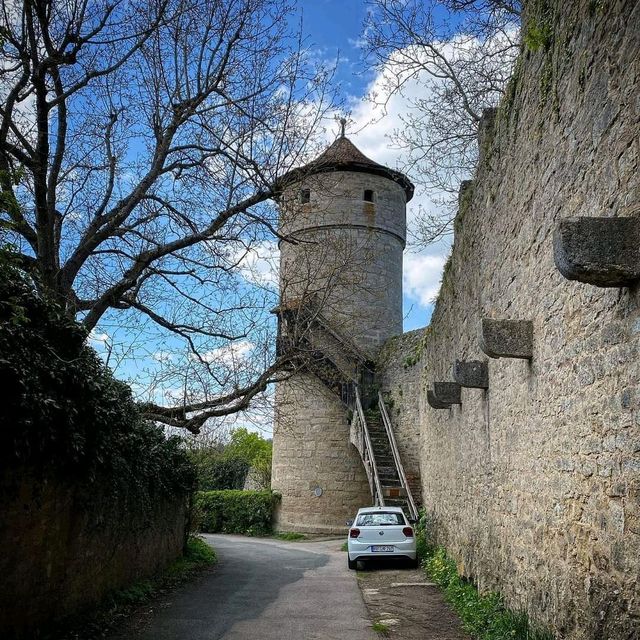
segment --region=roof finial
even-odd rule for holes
[[[346,118],[342,117],[339,120],[339,121],[341,125],[341,138],[345,138],[345,130],[347,122]]]

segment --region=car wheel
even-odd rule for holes
[[[410,567],[416,569],[420,567],[420,562],[419,558],[416,557],[415,559],[410,559],[409,564],[410,562]]]
[[[348,568],[351,570],[356,570],[357,568],[357,560],[351,560],[349,557],[348,559]]]

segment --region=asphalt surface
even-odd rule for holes
[[[122,629],[112,640],[135,638],[139,640],[340,640],[374,640],[379,636],[374,632],[355,577],[346,567],[346,554],[340,550],[342,541],[304,542],[297,543],[222,535],[205,535],[205,539],[214,546],[219,559],[216,568],[192,584],[185,586],[158,603],[141,627]]]

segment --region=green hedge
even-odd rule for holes
[[[195,499],[195,506],[200,528],[203,532],[214,533],[218,532],[251,535],[266,535],[271,533],[274,509],[280,498],[279,494],[269,491],[220,490],[216,491],[197,492]]]

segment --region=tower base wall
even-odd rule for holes
[[[286,381],[278,384],[276,395],[277,412],[274,433],[272,488],[282,494],[282,500],[276,515],[276,530],[327,534],[346,533],[346,519],[353,519],[358,508],[370,505],[372,500],[365,470],[358,453],[349,440],[348,412],[338,397],[312,374],[298,374]]]

